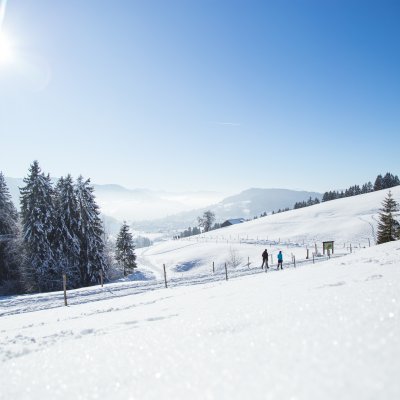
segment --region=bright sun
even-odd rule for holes
[[[2,32],[0,32],[0,64],[8,64],[12,62],[14,58],[13,44],[11,40]]]

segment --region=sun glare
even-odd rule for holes
[[[0,65],[9,64],[14,60],[13,44],[12,42],[4,33],[0,32]]]

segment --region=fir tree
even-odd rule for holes
[[[77,204],[78,226],[79,252],[79,261],[78,266],[80,277],[80,285],[86,286],[99,281],[101,271],[106,272],[108,267],[105,258],[105,254],[104,232],[98,206],[95,200],[94,189],[90,184],[90,180],[84,180],[81,175],[77,181],[75,187],[75,192]]]
[[[55,205],[56,209],[55,236],[54,250],[57,263],[61,271],[67,275],[69,286],[75,287],[79,286],[79,274],[78,270],[80,250],[79,231],[79,219],[78,207],[72,178],[69,174],[66,178],[60,178],[56,186]]]
[[[132,235],[129,231],[129,227],[124,220],[124,222],[116,239],[116,249],[115,258],[122,268],[124,276],[128,276],[128,273],[134,272],[134,268],[137,268],[136,261],[136,256],[134,251],[135,249]]]
[[[34,290],[45,291],[59,289],[60,287],[59,283],[60,279],[55,269],[54,254],[52,248],[52,243],[54,239],[54,223],[55,213],[53,201],[53,190],[49,175],[45,176],[42,172],[37,161],[34,161],[30,168],[28,177],[24,178],[25,186],[20,189],[21,197],[21,209],[22,237],[26,252],[26,262],[24,270],[24,279],[27,286],[26,290]]]
[[[383,201],[382,206],[380,210],[379,217],[377,237],[377,244],[381,244],[386,242],[393,241],[399,238],[399,224],[395,217],[395,212],[399,211],[399,207],[398,203],[394,200],[390,191],[387,196]]]
[[[0,171],[0,283],[7,280],[15,279],[17,275],[16,267],[17,263],[15,257],[14,258],[13,246],[18,234],[18,214],[16,208],[12,202],[10,194],[3,175]]]

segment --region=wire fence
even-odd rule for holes
[[[6,297],[0,300],[0,317],[10,315],[60,307],[66,305],[71,306],[109,299],[135,295],[149,291],[186,286],[199,285],[208,283],[225,281],[251,275],[262,274],[266,275],[278,272],[276,265],[270,265],[269,269],[265,269],[260,266],[255,266],[248,257],[248,262],[236,267],[229,266],[225,263],[210,265],[210,270],[200,273],[181,276],[168,277],[168,272],[165,268],[164,279],[141,280],[135,281],[112,283],[77,289],[68,290],[68,282],[63,283],[63,277],[60,277],[60,286],[64,284],[65,290],[60,292],[52,292],[33,295],[13,296]],[[298,260],[294,257],[289,261],[283,262],[283,269],[294,268],[298,268],[305,265],[325,261],[331,258],[338,258],[345,254],[334,255],[326,255]]]

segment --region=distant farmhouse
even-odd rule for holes
[[[245,219],[243,218],[238,218],[234,219],[231,219],[227,220],[221,224],[221,228],[233,225],[238,224],[245,222]]]

